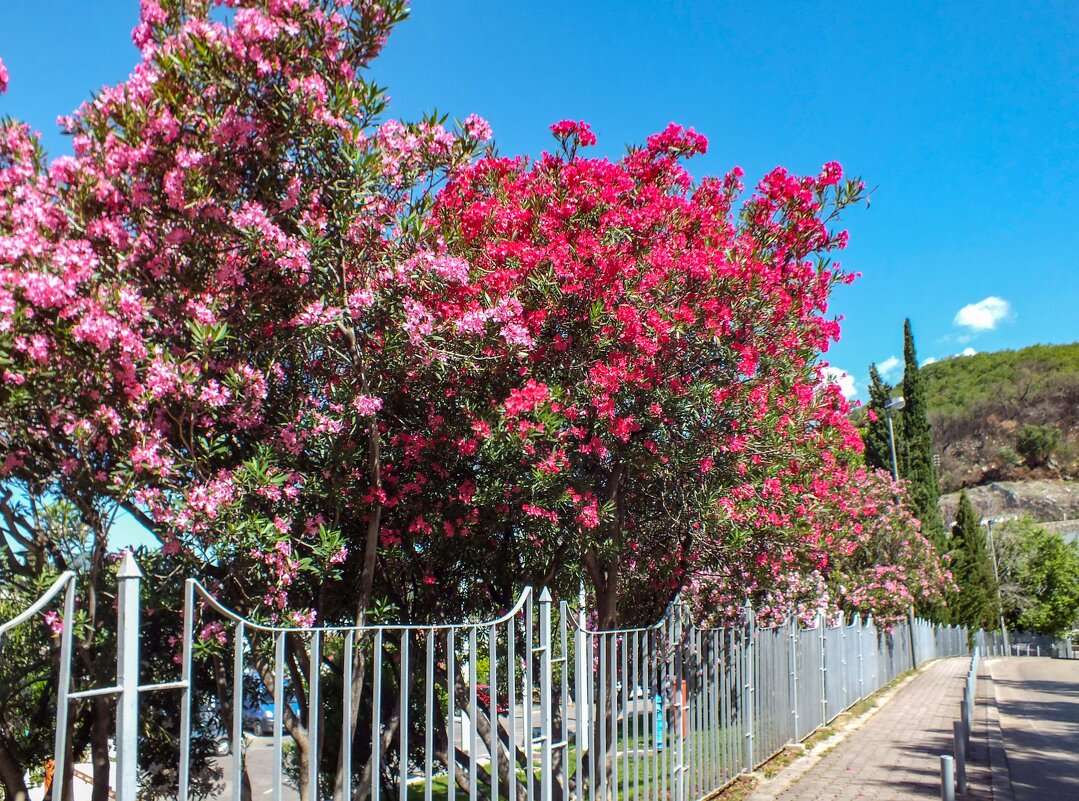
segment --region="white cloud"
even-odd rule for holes
[[[887,380],[891,380],[896,371],[903,363],[900,359],[895,356],[891,356],[884,360],[877,365],[877,369],[881,376]]]
[[[966,305],[958,311],[954,319],[954,324],[976,331],[986,331],[995,329],[999,322],[1012,317],[1012,309],[1009,302],[996,296],[990,296],[979,302]]]
[[[921,366],[927,366],[935,363],[939,361],[936,357],[928,357],[921,362]]]
[[[830,366],[824,369],[826,379],[830,382],[837,385],[845,398],[850,399],[857,395],[857,389],[854,377],[841,368]]]
[[[966,347],[958,356],[972,356],[977,354],[977,351],[972,347]]]

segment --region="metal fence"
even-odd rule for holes
[[[1046,656],[1059,659],[1076,659],[1075,649],[1072,640],[1064,638],[1055,638],[1044,635],[1039,635],[1024,631],[1010,631],[1006,633],[999,631],[978,631],[977,636],[977,643],[982,653],[987,656]]]
[[[179,671],[176,681],[139,685],[139,569],[128,552],[119,571],[117,680],[115,686],[79,689],[71,686],[70,657],[75,578],[65,575],[38,604],[0,630],[28,621],[63,587],[67,588],[58,677],[57,764],[64,753],[68,702],[81,696],[116,695],[116,798],[133,801],[153,770],[173,776],[171,794],[181,801],[205,793],[193,772],[192,740],[220,719],[231,743],[231,754],[216,759],[227,797],[241,798],[431,801],[565,801],[693,800],[704,798],[831,720],[905,671],[936,657],[967,654],[967,630],[910,619],[886,633],[862,618],[808,627],[794,620],[773,628],[758,627],[747,609],[748,625],[724,629],[695,626],[685,605],[676,602],[654,626],[616,631],[589,630],[580,611],[527,588],[511,611],[492,621],[438,625],[292,628],[255,623],[231,611],[194,580],[187,581]],[[139,766],[140,693],[172,691],[178,719],[174,765]],[[257,729],[264,761],[256,767],[245,729]]]

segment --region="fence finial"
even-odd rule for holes
[[[125,549],[121,558],[121,563],[116,576],[120,579],[141,578],[144,576],[135,559],[131,549]]]

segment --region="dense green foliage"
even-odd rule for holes
[[[1079,343],[1060,345],[1037,345],[1015,351],[1001,351],[947,359],[921,368],[936,453],[940,460],[940,479],[943,490],[949,491],[994,480],[1026,478],[1032,470],[1042,477],[1060,477],[1074,474],[1079,456]],[[1024,434],[1026,426],[1038,427]]]
[[[994,629],[998,616],[996,584],[984,530],[965,491],[960,497],[956,518],[951,530],[950,553],[952,560],[952,571],[958,590],[955,596],[949,600],[949,618],[951,622],[974,628]]]
[[[1060,345],[1037,345],[1017,350],[956,356],[919,367],[928,413],[939,484],[944,493],[994,480],[1023,479],[1033,470],[1040,477],[1060,477],[1074,474],[1079,464],[1079,343]],[[886,437],[886,422],[874,401],[874,383],[871,371],[869,382],[869,402],[854,415],[866,443],[868,465],[882,458],[870,442],[875,432],[867,412],[872,410],[882,417],[878,436]],[[903,433],[897,425],[896,435],[900,461],[904,461]],[[1023,430],[1028,426],[1035,426],[1040,435],[1035,439]],[[897,396],[904,391],[901,387],[889,388],[889,396]],[[880,466],[890,469],[888,461],[880,461]],[[1021,452],[1025,446],[1031,455]]]
[[[1029,467],[1038,467],[1047,464],[1060,441],[1060,432],[1051,426],[1027,424],[1021,429],[1016,439],[1016,449]]]
[[[1079,342],[1062,345],[1036,345],[1018,350],[1006,350],[947,359],[922,367],[926,398],[931,414],[958,413],[986,403],[1006,407],[1028,406],[1050,401],[1064,389],[1079,389]]]
[[[926,536],[943,551],[944,529],[939,510],[939,489],[933,457],[933,446],[928,417],[928,407],[924,383],[921,377],[910,320],[904,322],[904,363],[903,392],[906,404],[902,414],[902,446],[900,477],[910,482],[911,499]]]
[[[893,472],[890,435],[888,428],[887,412],[885,407],[891,396],[892,387],[881,378],[875,364],[871,364],[869,370],[869,401],[866,407],[867,422],[863,431],[864,451],[864,459],[867,467]]]
[[[1074,628],[1079,621],[1079,544],[1072,542],[1066,543],[1060,535],[1048,531],[1028,516],[1005,524],[995,529],[1005,623],[1010,628],[1026,630],[1052,636],[1059,636]]]

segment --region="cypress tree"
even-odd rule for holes
[[[903,445],[901,459],[900,477],[910,482],[910,496],[917,516],[921,522],[923,532],[942,554],[946,549],[945,531],[939,508],[939,489],[932,451],[932,443],[924,387],[918,364],[909,317],[904,324],[904,363],[903,391],[906,403],[902,415],[902,435]]]
[[[865,447],[864,460],[867,468],[880,468],[892,474],[891,446],[885,406],[890,399],[892,387],[881,378],[875,364],[871,364],[869,370],[869,401],[867,405],[867,423],[863,438]]]
[[[965,491],[960,494],[959,504],[949,543],[952,561],[951,570],[959,592],[948,600],[950,609],[948,617],[950,622],[974,628],[994,629],[997,616],[996,585],[985,536],[976,513]]]

